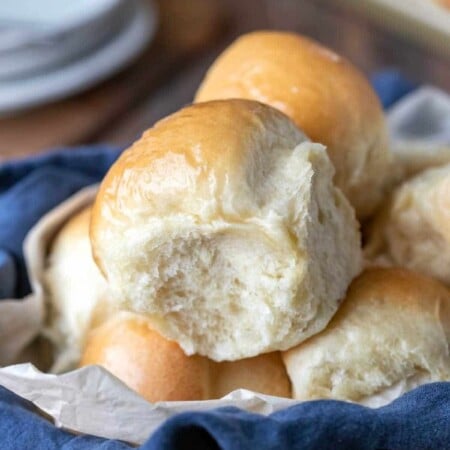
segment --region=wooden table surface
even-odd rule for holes
[[[24,156],[60,146],[105,142],[117,145],[127,145],[157,120],[191,101],[198,85],[208,67],[217,55],[240,34],[257,29],[276,29],[297,31],[311,36],[345,56],[367,73],[388,67],[396,67],[413,80],[438,86],[450,92],[450,60],[376,25],[358,13],[345,7],[337,0],[159,0],[160,27],[157,36],[143,55],[130,67],[110,80],[82,95],[28,112],[16,117],[0,120],[0,160]]]

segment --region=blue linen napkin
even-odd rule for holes
[[[406,78],[398,71],[394,69],[389,69],[377,73],[372,76],[371,79],[372,84],[386,110],[388,108],[403,97],[417,88],[417,84]]]
[[[26,272],[22,249],[23,240],[31,227],[46,213],[63,201],[85,186],[99,182],[120,153],[120,149],[103,146],[93,146],[74,149],[64,149],[28,159],[8,162],[0,166],[0,298],[20,298],[31,292]]]
[[[373,410],[359,405],[329,400],[312,401],[299,404],[266,417],[242,411],[236,408],[222,408],[206,412],[190,412],[182,413],[166,421],[140,449],[146,450],[343,450],[450,450],[450,383],[434,383],[422,386],[384,407]],[[85,435],[75,435],[55,427],[35,413],[32,405],[0,387],[0,441],[2,450],[32,449],[37,450],[125,450],[133,447],[124,443]]]
[[[357,405],[334,401],[307,402],[265,417],[232,408],[224,408],[206,412],[195,412],[179,414],[164,423],[141,449],[146,450],[180,450],[184,449],[225,450],[256,449],[341,450],[441,450],[450,449],[450,383],[436,383],[421,387],[383,408],[373,410]],[[22,241],[28,231],[41,216],[84,186],[100,181],[110,166],[120,153],[121,149],[103,146],[95,146],[68,150],[62,150],[21,161],[13,161],[0,166],[0,298],[23,297],[30,289],[23,260]],[[79,436],[57,428],[37,414],[34,406],[0,386],[0,449],[5,450],[22,449],[49,450],[53,449],[76,450],[118,450],[131,448],[128,444],[89,436]],[[397,72],[389,71],[374,76],[372,80],[385,108],[416,87]]]

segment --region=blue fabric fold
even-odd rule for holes
[[[383,408],[371,409],[355,404],[329,400],[312,401],[299,404],[265,417],[233,408],[221,408],[206,412],[185,412],[168,419],[139,449],[144,450],[326,450],[450,450],[450,383],[433,383],[418,388]],[[123,450],[133,447],[128,444],[87,435],[77,435],[55,427],[45,419],[37,415],[33,405],[17,397],[4,388],[0,388],[0,433],[2,450],[24,449],[51,450],[55,449],[74,450]]]
[[[22,247],[24,239],[29,230],[42,216],[82,188],[100,181],[120,153],[121,149],[104,146],[92,146],[73,149],[64,149],[28,159],[8,162],[0,167],[0,298],[20,298],[31,292],[24,262]]]
[[[141,448],[145,450],[180,450],[184,449],[221,450],[270,450],[274,449],[307,450],[319,449],[348,450],[441,450],[450,449],[450,383],[437,383],[424,386],[402,397],[388,406],[377,410],[338,401],[323,401],[307,402],[265,417],[230,408],[180,414],[166,421]],[[100,181],[122,149],[106,146],[89,146],[70,150],[64,149],[29,159],[9,162],[0,166],[0,298],[22,298],[30,290],[23,258],[22,247],[23,240],[30,228],[47,212],[83,187]],[[22,449],[49,450],[53,449],[76,450],[98,449],[119,450],[131,448],[128,444],[85,435],[81,436],[59,429],[37,413],[32,404],[21,399],[0,386],[0,449],[5,450]],[[374,75],[372,82],[384,106],[388,107],[416,86],[393,70]]]
[[[435,383],[423,386],[405,395],[388,406],[377,409],[371,409],[359,405],[329,400],[312,401],[303,403],[275,413],[267,417],[249,413],[233,408],[220,409],[216,411],[197,413],[183,413],[167,421],[142,448],[150,450],[162,449],[179,450],[192,448],[184,441],[185,433],[200,435],[208,445],[197,448],[230,450],[240,448],[244,449],[273,450],[277,449],[308,450],[389,450],[450,449],[450,383]]]
[[[395,69],[388,69],[374,74],[371,78],[372,84],[379,97],[384,108],[387,109],[403,97],[416,89],[418,85],[412,81],[404,77],[402,73]]]
[[[85,450],[89,449],[102,450],[119,450],[132,448],[128,445],[117,441],[103,439],[96,437],[84,435],[76,435],[59,429],[42,417],[38,415],[38,411],[33,404],[18,397],[0,385],[0,449],[5,450],[55,450],[59,449],[70,450]]]
[[[373,409],[354,404],[329,400],[312,401],[303,403],[275,413],[267,417],[245,412],[235,408],[225,408],[210,412],[184,413],[168,420],[142,448],[148,450],[181,450],[195,448],[218,450],[246,449],[269,450],[281,449],[298,450],[391,450],[450,449],[450,383],[433,383],[418,388],[383,408]],[[200,436],[204,445],[192,448],[185,436]]]

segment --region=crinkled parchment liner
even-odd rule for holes
[[[29,363],[0,368],[0,384],[33,403],[54,419],[55,424],[70,430],[139,444],[143,443],[156,428],[169,417],[182,411],[203,410],[225,406],[235,406],[249,411],[264,414],[295,404],[295,400],[272,397],[244,390],[238,390],[219,400],[206,401],[149,403],[106,371],[98,367],[89,367],[58,375],[42,373]],[[30,232],[24,243],[25,258],[29,272],[33,293],[21,301],[9,300],[0,302],[0,366],[23,360],[30,360],[23,352],[41,330],[45,317],[45,292],[41,281],[45,262],[46,250],[53,237],[67,219],[93,201],[98,186],[94,186],[82,190],[42,218]],[[442,144],[432,141],[429,131],[424,130],[424,136],[415,136],[413,140],[402,131],[411,129],[416,121],[424,119],[421,115],[428,108],[431,117],[433,113],[437,121],[432,126],[442,122],[442,112],[450,112],[450,99],[447,94],[429,87],[424,87],[400,102],[391,110],[388,116],[395,153],[399,154],[408,150],[425,156],[424,165],[433,165],[434,160],[426,161],[428,152],[445,161],[450,161],[450,148],[448,136],[443,136]]]

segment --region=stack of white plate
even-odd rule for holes
[[[91,87],[107,78],[128,64],[141,53],[153,35],[156,27],[156,18],[154,9],[149,1],[135,0],[77,0],[73,1],[53,0],[0,0],[0,115],[8,115],[69,96]]]

